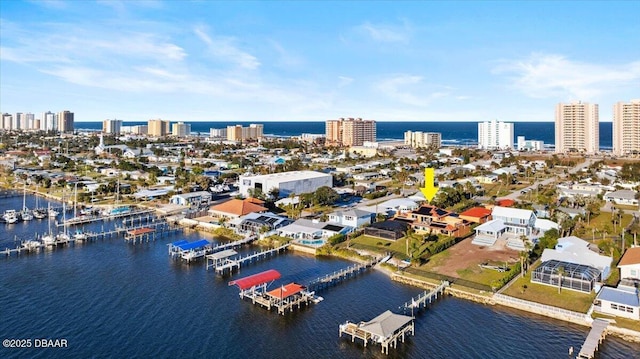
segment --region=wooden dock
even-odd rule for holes
[[[403,311],[406,314],[410,312],[413,316],[413,311],[417,309],[425,308],[434,301],[444,294],[445,288],[451,284],[447,281],[442,281],[440,285],[430,291],[425,291],[409,301],[404,303],[399,309]]]
[[[213,268],[218,274],[222,274],[228,271],[230,273],[239,268],[245,264],[256,262],[269,258],[273,255],[279,254],[281,251],[285,251],[289,246],[288,243],[279,247],[265,250],[237,258],[229,258],[237,253],[229,248],[225,250],[206,255],[207,262],[206,266],[206,270]]]
[[[120,218],[124,218],[134,216],[150,215],[155,211],[152,209],[142,209],[135,211],[127,212],[113,215],[105,216],[100,215],[96,216],[92,216],[80,217],[65,221],[61,223],[57,223],[58,227],[66,226],[70,226],[91,223],[101,221],[107,221]]]
[[[250,236],[239,240],[227,243],[221,244],[216,246],[211,249],[210,253],[213,253],[221,251],[228,249],[231,249],[239,247],[245,244],[247,244],[257,240],[257,236]]]
[[[375,258],[367,262],[354,265],[318,278],[314,280],[307,285],[308,290],[316,292],[338,284],[348,279],[352,278],[365,271],[373,267],[380,262],[383,258]]]
[[[606,329],[610,323],[608,320],[597,318],[592,323],[592,327],[586,339],[581,348],[577,358],[584,359],[591,359],[595,357],[595,353],[598,349],[599,345],[603,342],[606,336]]]

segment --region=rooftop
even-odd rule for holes
[[[491,214],[491,210],[488,209],[483,207],[475,207],[460,213],[460,216],[465,216],[470,217],[481,218],[487,216]]]
[[[312,178],[327,177],[331,177],[331,175],[319,172],[313,171],[290,171],[288,172],[276,173],[263,175],[247,176],[241,176],[241,178],[250,178],[254,180],[260,180],[262,181],[267,180],[290,181],[300,180]]]
[[[604,300],[615,303],[620,304],[627,306],[638,307],[640,306],[640,299],[636,291],[625,290],[616,288],[607,287],[603,287],[599,293],[596,299]]]
[[[230,200],[210,207],[210,211],[215,211],[232,214],[240,216],[246,215],[250,213],[261,212],[265,211],[268,209],[258,204],[251,203],[251,201],[238,199],[232,199]]]
[[[393,313],[388,310],[371,320],[360,325],[360,329],[373,334],[382,338],[388,338],[398,330],[402,328],[413,320],[413,317]]]
[[[618,266],[634,265],[639,264],[640,264],[640,247],[635,247],[633,248],[628,248],[625,252],[618,264]]]

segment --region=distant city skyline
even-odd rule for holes
[[[325,121],[345,117],[360,117],[381,122],[398,121],[459,122],[483,122],[495,119],[506,122],[554,121],[555,104],[579,101],[598,104],[600,122],[612,122],[614,104],[640,98],[640,46],[633,46],[633,39],[640,39],[640,24],[635,18],[640,11],[640,2],[508,2],[499,4],[482,2],[268,2],[52,1],[4,1],[0,10],[0,112],[13,114],[65,109],[73,110],[75,122],[96,122],[111,118],[131,122],[159,119],[172,122],[212,121],[217,122]]]

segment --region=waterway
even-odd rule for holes
[[[279,270],[282,276],[273,286],[295,281],[304,284],[323,274],[348,266],[350,262],[341,259],[321,258],[289,252],[271,260],[250,265],[231,277],[221,277],[205,270],[203,262],[187,264],[169,258],[166,244],[177,239],[199,239],[204,235],[192,233],[134,246],[117,239],[73,245],[33,254],[0,258],[0,337],[16,339],[67,339],[68,348],[0,348],[1,358],[102,358],[106,357],[213,358],[491,358],[566,358],[569,346],[579,348],[588,332],[588,328],[500,307],[487,306],[446,296],[425,312],[417,314],[415,335],[385,355],[374,345],[364,348],[361,343],[338,337],[338,325],[346,321],[368,320],[388,309],[394,309],[422,290],[393,282],[381,271],[372,271],[321,293],[325,300],[302,310],[282,316],[240,300],[237,288],[228,285],[229,280],[271,269]],[[35,231],[47,231],[47,220],[25,224],[0,225],[0,248],[13,247],[15,240]],[[600,358],[640,358],[640,346],[609,335],[601,348]],[[22,207],[22,198],[0,199],[0,210]],[[255,251],[255,246],[241,251]]]

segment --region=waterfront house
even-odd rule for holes
[[[493,220],[501,220],[506,228],[506,231],[515,235],[521,235],[530,236],[534,231],[536,217],[533,211],[529,210],[513,208],[508,208],[499,206],[495,206],[492,211],[492,216]]]
[[[280,216],[270,212],[259,213],[255,212],[254,213],[250,213],[235,220],[240,222],[236,227],[238,232],[243,233],[256,233],[269,232],[293,223],[293,220],[287,217]]]
[[[196,192],[184,193],[171,196],[170,203],[173,204],[184,206],[191,208],[198,208],[202,206],[206,206],[210,203],[212,196],[210,192],[204,191],[198,191]]]
[[[328,214],[328,221],[333,223],[337,223],[348,226],[356,228],[366,225],[371,224],[375,219],[375,213],[370,212],[359,209],[356,208],[342,211],[338,211]]]
[[[294,222],[277,230],[278,235],[284,237],[293,238],[296,243],[308,246],[319,247],[325,244],[327,239],[335,235],[341,234],[345,235],[353,231],[353,227],[343,225],[335,223],[324,222],[317,220],[299,219]]]
[[[263,213],[267,211],[267,208],[259,204],[253,203],[253,201],[250,197],[249,199],[232,199],[227,201],[210,207],[208,212],[210,216],[222,219],[236,219],[251,213]]]
[[[598,294],[594,302],[594,311],[605,314],[636,320],[640,320],[640,295],[637,288],[631,283],[622,281],[622,283],[615,288],[611,287],[603,287]]]

